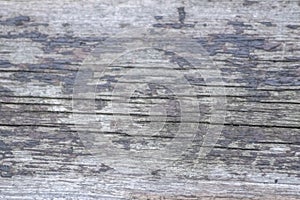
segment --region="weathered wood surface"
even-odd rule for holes
[[[252,1],[246,0],[206,1],[151,1],[145,0],[119,1],[34,1],[2,1],[0,3],[0,126],[0,199],[291,199],[300,199],[300,41],[300,1]],[[154,49],[140,49],[117,59],[98,77],[98,82],[90,82],[91,88],[95,87],[95,109],[90,112],[88,104],[84,112],[74,105],[74,88],[79,71],[87,67],[89,55],[102,55],[102,47],[112,47],[109,55],[113,58],[120,53],[117,44],[129,41],[135,42],[134,35],[121,36],[121,32],[146,29],[153,31],[168,31],[167,38],[175,41],[182,47],[186,41],[177,36],[193,40],[197,44],[202,45],[207,55],[203,55],[204,66],[194,72],[185,59]],[[197,152],[202,148],[208,126],[217,128],[221,125],[211,120],[210,102],[221,100],[224,96],[208,92],[225,89],[226,101],[219,113],[226,114],[222,132],[217,142],[205,157],[199,157]],[[181,124],[191,127],[195,126],[200,129],[190,142],[191,130],[186,128],[180,141],[189,146],[184,155],[175,160],[172,156],[160,158],[154,152],[172,141],[173,135]],[[174,94],[166,89],[151,85],[159,77],[167,81],[172,78],[174,73],[191,73],[187,78],[197,91],[190,94]],[[113,90],[116,82],[124,89],[137,85],[146,86],[136,90],[129,102],[119,102],[117,109],[110,104],[121,94]],[[215,65],[221,71],[222,84],[192,77],[198,71],[208,70]],[[185,99],[192,105],[199,104],[199,112],[188,106],[182,108],[188,115],[184,122],[180,117],[180,105],[176,99]],[[121,74],[132,68],[148,73],[152,77],[135,78]],[[111,141],[104,148],[93,154],[91,141],[102,142]],[[134,127],[124,124],[111,125],[116,118],[127,122],[132,118]],[[161,125],[167,119],[158,135],[154,135],[151,129]],[[178,81],[174,88],[185,91],[187,85]],[[152,105],[159,105],[167,110],[167,114],[163,114],[160,109],[151,110]],[[149,126],[149,110],[152,111],[150,129],[139,129],[140,125]],[[153,33],[152,37],[162,42],[167,39]],[[94,118],[99,127],[84,123]],[[88,103],[92,102],[87,95],[82,97]],[[126,105],[130,107],[131,116],[127,115]],[[197,54],[198,49],[192,44]],[[157,72],[157,77],[152,76]]]

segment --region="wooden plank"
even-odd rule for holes
[[[46,1],[0,0],[0,199],[7,199],[290,199],[300,199],[300,56],[300,1],[251,1],[247,0],[161,1],[135,0],[127,1],[106,1],[98,0],[80,1],[62,0]]]

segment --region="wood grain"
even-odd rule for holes
[[[300,41],[300,1],[205,0],[165,1],[132,0],[103,1],[99,0],[77,1],[66,0],[56,1],[17,0],[7,1],[1,0],[0,6],[0,199],[273,199],[300,199]],[[148,28],[153,34],[147,36],[163,43],[164,38],[154,32],[171,32],[167,39],[174,40],[180,46],[187,46],[186,39],[194,41],[182,58],[157,49],[144,49],[125,54],[106,67],[106,72],[96,76],[89,84],[93,89],[95,108],[90,113],[88,107],[83,113],[74,106],[74,87],[80,71],[86,67],[88,57],[92,55],[100,56],[106,53],[114,59],[123,49],[111,48],[128,41],[136,41],[131,34],[126,38],[120,34]],[[191,129],[185,129],[179,142],[188,146],[178,159],[170,155],[159,159],[160,154],[155,152],[171,142],[178,127],[187,124],[198,128],[196,136]],[[218,141],[204,158],[198,158],[198,152],[203,146],[208,127],[218,127],[222,125],[223,129]],[[226,90],[226,101],[218,113],[226,113],[224,125],[211,121],[211,102],[222,100],[224,96],[210,93],[222,89]],[[174,87],[183,92],[175,93],[152,83],[161,78],[166,82],[175,77],[174,72],[189,74],[185,77],[190,85],[178,81]],[[124,89],[140,85],[144,86],[132,94],[130,101],[120,101],[117,108],[111,104],[122,94],[115,91],[116,82]],[[206,54],[202,57],[204,64],[197,70],[188,63],[189,51],[200,52],[196,45],[201,45]],[[207,81],[196,76],[198,71],[207,72],[215,65],[221,71],[222,81]],[[100,155],[92,153],[89,142],[100,142],[104,138],[110,142],[104,149],[99,149]],[[123,75],[133,69],[150,75],[143,78]],[[167,120],[156,136],[153,130],[140,127],[158,127],[167,115]],[[168,115],[154,109],[150,115],[151,107],[160,105],[166,109]],[[128,123],[112,125],[116,118],[126,122],[133,120],[134,129]],[[95,119],[97,126],[87,126],[85,120]],[[179,107],[178,98],[189,103],[187,107]],[[192,85],[196,92],[188,94],[186,88]],[[88,95],[82,97],[87,103],[91,102]],[[184,119],[180,118],[183,111],[189,116]],[[80,117],[83,121],[74,120],[74,114]],[[200,105],[196,111],[192,105]],[[87,141],[81,136],[87,134]],[[126,109],[130,107],[130,116]]]

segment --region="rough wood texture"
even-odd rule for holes
[[[2,1],[0,5],[0,72],[0,199],[271,199],[300,199],[300,41],[300,1],[204,0],[165,1],[133,0],[100,1],[96,0],[82,1],[61,0],[57,1]],[[149,29],[151,37],[161,42],[168,38],[179,46],[187,45],[187,41],[182,38],[192,39],[195,43],[189,45],[194,53],[203,53],[203,66],[195,71],[188,62],[189,47],[182,58],[158,49],[141,49],[114,59],[123,50],[117,45],[130,41],[137,42],[133,36],[119,34],[141,29]],[[114,60],[103,75],[94,70],[95,79],[89,80],[87,89],[96,88],[93,92],[95,98],[91,100],[87,94],[81,98],[87,102],[86,110],[80,110],[73,101],[77,73],[93,61],[88,59],[93,54],[98,59],[105,53]],[[216,131],[221,125],[211,120],[211,102],[223,100],[224,96],[213,92],[225,89],[226,97],[223,109],[219,108],[218,113],[226,114],[222,132],[213,148],[205,157],[199,157],[198,152],[205,147],[205,136],[209,127]],[[172,148],[183,143],[189,147],[178,158],[155,152],[172,141],[174,132],[187,123],[187,128]],[[186,73],[190,85],[180,81],[172,82],[174,87],[183,92],[175,94],[167,87],[157,86],[157,77],[167,81],[177,76],[173,73]],[[197,77],[197,71],[209,71],[211,66],[217,66],[221,73],[222,82],[205,80]],[[141,84],[132,94],[130,101],[119,101],[122,90]],[[135,74],[123,75],[131,69],[137,69],[150,76],[136,79]],[[189,94],[186,88],[191,85],[197,91]],[[179,99],[190,103],[185,107],[180,107]],[[154,135],[154,128],[161,126],[164,122],[159,134]],[[127,123],[116,123],[116,119],[127,122],[132,119],[132,127]],[[99,125],[95,126],[84,122],[93,119]],[[157,34],[165,31],[169,32],[166,39]],[[92,149],[98,145],[104,147],[95,153]],[[197,128],[197,134],[191,136],[193,127]],[[95,109],[90,110],[89,103],[95,103]],[[182,120],[181,113],[186,113],[187,117]],[[199,104],[199,112],[192,107]],[[116,82],[121,89],[114,90]],[[113,106],[114,101],[118,102],[117,107]],[[163,107],[167,113],[160,112]],[[201,45],[203,49],[198,49],[197,45]],[[127,106],[131,110],[128,116]],[[159,109],[152,109],[154,104]]]

